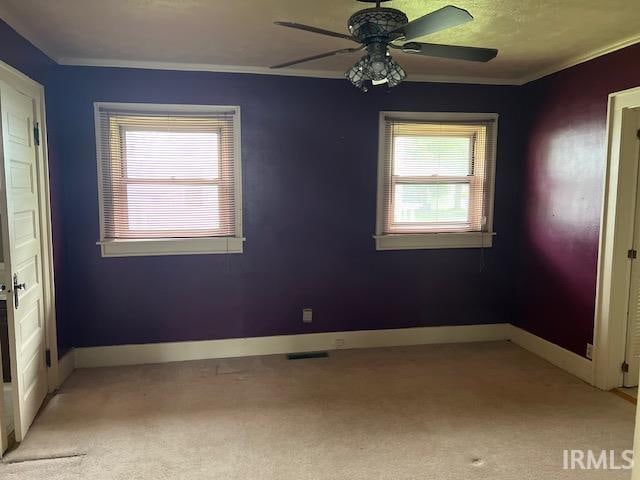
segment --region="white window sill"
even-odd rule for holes
[[[217,238],[207,237],[209,238],[161,239],[152,239],[110,240],[98,242],[101,248],[102,257],[150,256],[181,255],[206,254],[225,254],[242,253],[245,238],[239,237],[223,237]]]
[[[487,248],[492,247],[492,240],[495,233],[481,232],[445,232],[441,233],[409,234],[398,234],[378,235],[374,236],[376,243],[376,250],[399,250],[422,249],[442,249],[465,248]]]

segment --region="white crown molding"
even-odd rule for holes
[[[591,51],[587,54],[575,57],[569,60],[544,69],[540,70],[533,74],[522,77],[517,83],[523,85],[577,65],[625,48],[631,46],[640,42],[640,34],[636,34],[621,41],[614,43],[602,48]]]
[[[189,71],[267,75],[303,77],[334,79],[344,79],[344,72],[289,68],[273,69],[267,67],[205,64],[199,63],[189,63],[123,60],[63,57],[57,60],[60,65],[75,66],[150,69],[156,70]],[[503,85],[518,85],[517,81],[502,78],[463,76],[431,75],[409,75],[406,81],[415,82],[480,84]]]
[[[260,67],[206,64],[202,63],[161,62],[155,61],[140,61],[109,59],[83,58],[63,57],[58,60],[59,65],[74,66],[103,67],[180,71],[193,71],[227,73],[257,74],[268,75],[295,76],[333,79],[344,78],[344,74],[337,72],[330,72],[318,70],[295,69],[285,68],[275,70],[267,67]]]
[[[63,57],[56,60],[60,65],[151,69],[185,71],[199,71],[225,73],[236,73],[289,76],[336,79],[344,79],[343,72],[286,68],[274,70],[267,67],[255,67],[207,64],[167,62],[139,61]],[[523,85],[558,72],[625,48],[640,42],[640,34],[636,34],[623,40],[555,65],[519,78],[508,78],[415,74],[410,74],[406,81],[415,82],[450,83],[496,85]]]

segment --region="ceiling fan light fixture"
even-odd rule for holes
[[[386,84],[390,87],[394,87],[401,83],[406,77],[406,73],[402,67],[391,56],[387,55],[383,58],[376,58],[374,61],[368,53],[360,59],[352,68],[345,73],[346,78],[350,80],[353,85],[365,92],[368,91],[369,84],[374,86]]]
[[[381,7],[382,3],[391,0],[358,0],[362,2],[374,3],[376,7],[361,10],[353,14],[348,21],[349,35],[293,22],[274,22],[278,25],[350,41],[357,43],[359,47],[345,48],[276,65],[270,68],[283,68],[336,55],[355,53],[366,49],[366,54],[350,69],[345,73],[345,77],[355,86],[365,92],[372,86],[387,84],[389,88],[397,86],[406,78],[406,71],[390,56],[390,48],[405,54],[465,61],[488,62],[498,55],[498,49],[416,42],[421,37],[464,24],[474,19],[465,9],[450,5],[446,6],[410,21],[405,13],[397,9]]]
[[[407,75],[405,71],[402,66],[393,59],[394,58],[389,57],[388,62],[388,71],[387,80],[390,87],[394,87],[401,83],[405,79]]]
[[[368,55],[365,55],[350,69],[345,73],[346,78],[356,87],[365,92],[369,90],[365,82],[367,80],[365,71],[368,59]]]
[[[348,21],[348,27],[353,37],[359,41],[365,42],[372,38],[378,38],[382,36],[388,36],[390,33],[408,23],[408,17],[401,11],[390,8],[370,8],[355,13]],[[398,38],[402,35],[399,33],[391,35],[393,39]]]

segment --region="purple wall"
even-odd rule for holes
[[[57,66],[55,62],[0,19],[0,60],[24,73],[45,87],[45,102],[49,102],[49,84]],[[61,183],[59,175],[56,135],[59,125],[49,119],[47,123],[48,131],[48,147],[51,183],[51,197],[53,232],[55,276],[57,281],[63,269],[64,262],[62,245],[63,241],[61,215]],[[57,308],[59,354],[62,354],[72,346],[71,332],[68,327],[63,308]],[[56,287],[56,297],[58,305],[63,305],[62,299],[65,286],[62,282],[58,281]]]
[[[51,71],[56,65],[56,63],[23,37],[10,27],[7,23],[0,19],[0,60],[8,64],[42,84],[46,84]]]
[[[364,96],[344,81],[209,73],[60,67],[0,20],[0,58],[46,86],[54,229],[59,341],[61,347],[218,338],[325,331],[510,321],[581,355],[592,339],[597,255],[604,165],[607,94],[640,84],[640,46],[634,46],[560,72],[521,88],[511,87],[407,83],[389,93],[374,91]],[[99,236],[92,106],[93,101],[224,104],[241,104],[243,117],[244,221],[247,240],[244,255],[225,255],[102,259],[95,243]],[[498,233],[494,248],[484,251],[484,271],[479,250],[376,252],[371,236],[374,230],[378,110],[398,110],[499,112],[500,118],[495,227]],[[300,321],[301,307],[314,307],[314,324],[305,327]]]
[[[640,45],[636,45],[566,70],[527,85],[524,92],[531,114],[525,178],[526,185],[520,298],[520,311],[514,318],[517,325],[581,355],[585,355],[587,342],[592,342],[593,335],[598,246],[606,149],[605,141],[608,94],[640,85]]]
[[[59,176],[63,190],[64,263],[59,273],[67,290],[62,307],[74,346],[84,346],[223,338],[325,331],[504,322],[510,320],[513,306],[520,194],[522,136],[519,87],[406,83],[389,93],[377,91],[364,95],[342,80],[122,69],[59,67],[48,98],[52,122],[60,126],[56,138],[60,154]],[[222,104],[242,106],[242,134],[245,253],[241,255],[205,255],[102,259],[96,244],[99,234],[93,108],[93,101]],[[494,248],[484,251],[484,271],[480,250],[439,250],[376,252],[372,236],[375,224],[378,114],[379,110],[500,112],[495,228],[498,233]],[[301,323],[301,308],[314,308],[314,323],[308,326]]]

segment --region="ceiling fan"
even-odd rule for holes
[[[357,47],[341,49],[273,66],[270,68],[277,69],[335,55],[350,53],[366,50],[365,54],[345,75],[355,86],[366,92],[370,85],[379,85],[386,84],[390,87],[396,86],[406,78],[406,71],[391,57],[390,48],[411,54],[469,61],[486,62],[496,57],[498,50],[494,49],[415,42],[414,39],[471,21],[473,17],[468,11],[454,6],[446,6],[409,22],[407,15],[398,9],[380,7],[381,3],[391,0],[357,0],[366,3],[376,3],[375,7],[361,10],[352,15],[348,21],[350,35],[292,22],[277,21],[277,25],[344,39],[359,43]]]

